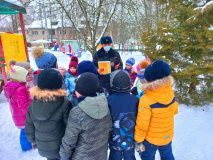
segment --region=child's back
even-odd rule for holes
[[[132,149],[134,146],[134,132],[135,122],[137,114],[138,104],[138,98],[133,95],[130,95],[130,93],[114,93],[108,97],[108,103],[112,118],[113,126],[112,135],[109,141],[110,146],[115,149],[118,150],[125,150]],[[127,138],[131,139],[131,140],[127,142],[126,140]],[[114,139],[117,135],[118,139]]]
[[[133,95],[130,95],[129,91],[130,89],[130,79],[127,72],[122,70],[117,70],[112,73],[110,81],[113,92],[113,94],[108,97],[108,103],[110,110],[112,118],[113,125],[112,132],[110,139],[109,138],[110,155],[109,160],[113,159],[122,160],[122,153],[124,158],[126,160],[128,160],[135,159],[134,152],[134,134],[135,122],[137,114],[138,104],[139,99]]]
[[[141,159],[145,160],[150,159],[155,159],[155,154],[158,149],[161,159],[165,159],[174,160],[174,157],[172,151],[172,141],[174,133],[174,115],[178,113],[178,106],[172,86],[174,82],[173,78],[170,75],[170,69],[169,65],[165,62],[161,60],[157,60],[147,67],[144,74],[146,82],[142,87],[145,93],[140,99],[139,107],[138,112],[136,123],[135,132],[135,140],[145,146],[145,151],[141,155]]]
[[[6,98],[8,98],[12,115],[13,120],[18,129],[20,129],[21,130],[20,135],[20,141],[21,147],[23,151],[26,151],[32,148],[32,146],[28,141],[26,137],[25,130],[25,121],[27,113],[27,110],[29,105],[32,101],[31,97],[30,99],[30,94],[26,86],[26,78],[28,71],[22,67],[16,66],[11,66],[10,74],[12,79],[12,81],[8,82],[7,85],[3,86],[4,90],[4,95],[5,93]]]
[[[107,154],[109,134],[111,130],[112,123],[110,113],[108,108],[107,99],[103,93],[97,96],[96,93],[98,86],[98,78],[93,74],[87,72],[80,75],[77,79],[75,89],[77,97],[79,102],[77,107],[73,108],[70,113],[66,130],[65,134],[62,140],[62,146],[61,144],[60,154],[62,159],[85,160],[107,160]]]
[[[34,98],[28,109],[28,113],[26,119],[26,131],[27,137],[30,142],[36,142],[37,144],[39,154],[44,157],[51,158],[60,158],[59,153],[60,146],[61,144],[61,140],[64,135],[65,130],[69,113],[72,106],[70,102],[65,97],[67,93],[65,90],[60,90],[62,83],[62,78],[60,74],[56,71],[52,69],[46,69],[39,74],[38,79],[38,87],[33,87],[30,91],[32,97]]]
[[[10,109],[12,114],[13,120],[16,126],[20,129],[24,129],[25,124],[25,120],[27,112],[28,107],[29,105],[32,101],[32,99],[30,99],[30,94],[27,88],[26,87],[26,83],[24,82],[17,82],[11,81],[6,85],[4,87],[4,93],[6,97],[7,98],[9,99]]]

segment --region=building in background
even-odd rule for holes
[[[62,25],[62,23],[61,20],[51,21],[49,20],[51,19],[47,19],[47,21],[43,20],[37,20],[32,23],[33,24],[27,25],[25,27],[27,39],[28,42],[34,41],[40,39],[48,40],[48,41],[60,43],[62,39],[63,40],[78,40],[82,38],[80,36],[74,27],[72,25],[69,20],[64,20]],[[100,36],[102,32],[104,27],[103,24],[100,23],[98,26],[97,33],[97,37],[99,37]],[[84,33],[84,23],[85,23],[82,19],[78,25],[78,29],[79,29],[81,33]],[[21,30],[19,30],[19,33],[21,33]]]

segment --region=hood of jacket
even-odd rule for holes
[[[109,111],[108,104],[105,94],[102,93],[97,96],[93,97],[87,97],[82,101],[78,104],[78,107],[83,110],[86,114],[92,118],[97,119],[101,119],[107,115]]]
[[[30,94],[33,99],[33,103],[32,101],[31,106],[32,113],[35,118],[39,120],[47,120],[51,117],[56,113],[58,112],[58,111],[62,106],[63,105],[67,104],[68,102],[65,97],[67,93],[65,90],[60,90],[62,89],[50,91],[51,90],[43,90],[39,89],[37,86],[30,89]]]
[[[11,81],[6,84],[8,85],[3,86],[4,92],[6,98],[11,98],[12,95],[19,87],[24,86],[27,84],[24,82],[17,82]]]
[[[167,105],[167,104],[171,103],[175,96],[174,92],[171,86],[169,85],[165,86],[164,86],[152,91],[146,90],[145,93],[147,95],[151,98],[157,102],[161,104]]]

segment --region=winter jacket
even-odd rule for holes
[[[75,80],[77,77],[78,76],[74,76],[68,73],[68,70],[65,74],[65,79],[64,79],[68,92],[69,95],[75,88],[74,83],[75,85]]]
[[[35,71],[33,74],[33,78],[34,86],[37,86],[38,76],[43,69],[42,69]],[[66,90],[67,88],[65,83],[63,79],[62,81],[62,85],[61,89]],[[56,71],[61,72],[57,69],[54,70],[58,70]],[[62,75],[61,75],[62,77],[64,76]]]
[[[96,52],[93,57],[93,62],[96,68],[98,69],[98,62],[101,61],[112,61],[110,62],[115,64],[113,65],[111,65],[111,71],[112,73],[115,69],[115,66],[120,63],[120,65],[118,69],[123,69],[123,64],[121,59],[119,53],[115,51],[112,48],[108,51],[110,52],[104,52],[106,51],[102,48]],[[110,81],[110,75],[102,75],[98,74],[99,79],[99,83],[101,87],[106,88],[110,93],[111,94],[112,90],[111,92]]]
[[[70,113],[66,130],[65,134],[62,140],[62,143],[60,151],[60,155],[62,159],[81,160],[106,160],[107,158],[108,141],[112,125],[110,113],[108,107],[107,100],[104,94],[99,95],[94,97],[86,97],[83,101],[79,102],[78,106],[72,109]]]
[[[129,73],[131,83],[131,87],[133,87],[135,80],[137,77],[137,73]]]
[[[109,147],[115,150],[129,150],[133,148],[134,148],[134,137],[135,123],[137,114],[138,106],[139,99],[134,96],[135,95],[131,95],[128,93],[114,93],[108,97],[108,102],[112,119],[113,126],[111,136],[109,140]]]
[[[136,122],[135,131],[135,137],[134,137],[137,142],[143,142],[145,138],[148,142],[149,142],[155,145],[165,145],[171,142],[173,138],[174,122],[174,114],[178,114],[178,104],[175,97],[172,87],[170,85],[166,85],[154,90],[144,90],[145,94],[140,98],[139,105],[138,113]]]
[[[73,107],[76,107],[78,104],[78,99],[75,93],[75,91],[74,89],[68,97],[68,100],[70,100],[72,104]],[[101,87],[99,87],[96,93],[99,95],[99,94],[104,93],[107,98],[109,94],[106,89],[105,89]],[[71,101],[70,99],[71,96]]]
[[[6,98],[8,98],[10,107],[10,112],[11,110],[13,120],[16,126],[20,129],[24,129],[25,127],[25,121],[27,113],[27,110],[29,105],[32,101],[32,99],[30,97],[30,93],[27,88],[25,82],[17,82],[11,81],[6,84],[8,85],[3,86],[4,90],[4,95],[5,93]]]
[[[60,146],[61,144],[61,140],[64,135],[65,130],[69,113],[72,106],[70,102],[65,98],[67,92],[63,90],[57,90],[53,91],[45,90],[40,90],[37,86],[30,89],[31,96],[34,97],[33,101],[30,105],[28,109],[26,120],[26,126],[25,130],[27,137],[28,141],[32,143],[36,142],[37,144],[39,154],[44,157],[49,158],[60,158],[59,153]]]

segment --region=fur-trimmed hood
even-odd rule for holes
[[[55,90],[42,90],[36,86],[30,89],[30,94],[32,98],[36,98],[37,100],[41,100],[45,102],[54,101],[58,100],[56,99],[60,97],[65,97],[67,95],[67,91],[61,89]]]
[[[171,103],[171,102],[175,96],[173,91],[172,86],[174,84],[174,80],[172,76],[168,76],[149,83],[142,84],[142,85],[141,89],[144,90],[146,95],[147,95],[156,101],[162,104],[167,104]]]
[[[33,102],[31,103],[29,109],[30,107],[33,116],[38,120],[47,120],[51,117],[56,113],[60,111],[63,107],[63,106],[67,106],[69,102],[66,97],[65,98],[67,92],[63,90],[56,90],[52,91],[46,90],[41,90],[36,86],[30,89],[30,93],[33,98]]]

